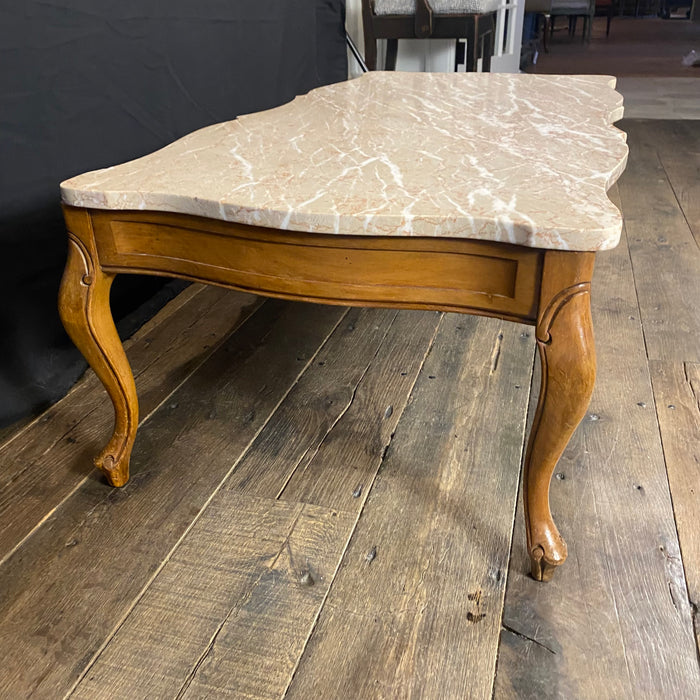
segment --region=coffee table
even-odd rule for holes
[[[524,499],[528,549],[534,578],[547,581],[566,557],[566,545],[553,522],[549,505],[549,486],[554,467],[586,410],[595,381],[595,355],[589,300],[595,252],[616,246],[621,232],[621,215],[605,194],[625,167],[627,152],[625,135],[611,124],[622,116],[622,99],[607,76],[370,73],[359,79],[314,90],[284,106],[199,130],[152,154],[128,163],[75,177],[61,184],[70,249],[59,297],[60,314],[68,332],[104,384],[116,410],[113,435],[94,462],[114,487],[124,485],[138,424],[137,395],[131,370],[114,326],[109,304],[110,285],[119,272],[179,277],[270,296],[332,304],[442,310],[492,316],[534,325],[542,366],[542,383],[524,465]]]

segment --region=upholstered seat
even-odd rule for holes
[[[495,11],[500,4],[500,0],[428,0],[434,14],[465,14],[469,13],[478,14]],[[414,15],[416,11],[416,0],[374,0],[373,4],[375,15]]]
[[[584,13],[588,12],[591,4],[589,0],[552,0],[551,7],[551,12],[554,14],[565,14]]]

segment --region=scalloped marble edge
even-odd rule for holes
[[[348,235],[453,237],[497,241],[538,248],[569,250],[605,250],[618,244],[623,218],[606,193],[625,168],[627,157],[626,135],[612,124],[623,116],[622,96],[614,90],[616,79],[611,76],[541,76],[521,74],[442,74],[373,72],[351,81],[318,88],[282,106],[200,129],[153,153],[130,162],[74,177],[60,184],[64,204],[95,209],[168,211],[278,229]],[[408,127],[415,130],[415,140],[408,145],[402,137]],[[547,105],[547,96],[563,102],[566,109]],[[533,177],[525,170],[530,165],[538,171]],[[501,109],[497,119],[487,110]]]

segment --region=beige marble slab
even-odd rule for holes
[[[624,133],[610,125],[622,116],[622,97],[614,89],[615,79],[607,76],[542,76],[536,75],[391,73],[375,72],[358,79],[317,89],[283,106],[199,130],[150,155],[128,163],[74,177],[60,185],[64,203],[90,208],[171,211],[286,230],[357,235],[441,236],[501,241],[541,248],[596,251],[616,246],[621,231],[621,215],[605,194],[626,166],[627,149]]]

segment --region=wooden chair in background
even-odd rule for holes
[[[495,12],[500,4],[500,0],[362,0],[363,23],[365,47],[365,61],[369,70],[377,70],[377,39],[387,39],[385,70],[395,70],[399,39],[421,38],[467,39],[466,70],[472,72],[477,71],[478,59],[482,59],[481,69],[485,72],[490,71],[490,63],[494,45]]]
[[[526,0],[525,12],[532,12],[537,14],[537,23],[536,30],[539,38],[539,30],[540,20],[543,20],[544,29],[542,36],[544,51],[549,52],[547,38],[553,33],[555,16],[569,16],[569,34],[573,35],[576,29],[577,19],[581,15],[584,19],[583,40],[590,40],[591,36],[593,20],[594,16],[606,16],[607,20],[606,27],[606,36],[609,36],[612,18],[618,12],[619,6],[618,0],[556,0]]]
[[[617,0],[595,0],[594,9],[594,16],[606,16],[607,20],[606,25],[606,36],[609,36],[612,18],[619,10],[619,4]]]
[[[560,16],[565,16],[569,18],[569,35],[573,36],[575,32],[578,17],[583,17],[583,29],[582,40],[586,41],[590,40],[593,19],[595,12],[596,0],[552,0],[551,7],[550,36],[553,34],[556,18]]]
[[[541,38],[543,48],[546,53],[549,53],[548,42],[548,36],[550,32],[552,0],[525,0],[525,13],[533,13],[537,16],[534,29],[536,36],[535,40],[538,46]],[[540,22],[542,22],[543,29],[540,34]]]

